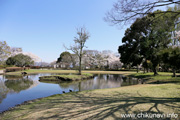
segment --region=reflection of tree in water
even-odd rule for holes
[[[41,74],[42,73],[38,74],[34,74],[28,75],[28,78],[33,80],[37,80],[38,81]]]
[[[33,81],[31,80],[26,79],[22,79],[20,80],[6,80],[5,83],[6,87],[9,88],[9,89],[14,91],[15,92],[19,92],[23,90],[25,90],[31,87],[32,84],[33,86]]]
[[[21,76],[13,75],[5,75],[5,77],[4,75],[5,79],[10,80],[19,80],[23,78],[23,76],[19,75]]]
[[[122,79],[122,75],[115,74],[113,75],[107,75],[108,80],[115,81],[121,81]]]
[[[129,77],[122,77],[123,81],[123,84],[121,85],[125,86],[132,85],[139,84],[139,82],[137,78]]]
[[[38,84],[34,83],[33,82],[33,81],[26,78],[23,78],[23,76],[19,76],[7,75],[8,76],[0,77],[0,104],[4,98],[5,99],[8,93],[20,92],[21,90],[25,90],[33,86],[34,84],[34,86]]]
[[[40,81],[44,83],[58,84],[60,87],[60,88],[65,89],[73,89],[71,90],[75,91],[79,90],[79,83],[82,81],[66,81],[62,82],[61,80],[61,82],[55,81]]]
[[[82,81],[80,87],[81,85],[81,90],[97,89],[110,88],[120,87],[122,86],[131,85],[138,84],[138,80],[134,78],[126,77],[123,76],[118,74],[114,74],[100,75],[101,74],[97,75],[94,79],[95,80],[92,80]]]
[[[97,89],[110,88],[116,87],[120,87],[122,82],[122,76],[120,75],[98,75],[93,79],[95,80],[82,81],[81,84],[81,90]]]
[[[6,99],[6,96],[10,90],[5,86],[4,81],[1,77],[0,80],[0,104],[5,97]]]
[[[59,83],[59,86],[64,89],[66,89],[70,88],[74,90],[75,92],[75,90],[79,90],[79,85],[80,81],[73,81],[71,82],[65,82]]]
[[[56,83],[58,82],[52,82],[53,83],[59,84],[59,86],[63,89],[71,89],[75,91],[79,90],[79,91],[95,89],[112,88],[124,86],[128,85],[137,84],[138,84],[137,79],[135,81],[134,78],[129,78],[128,76],[128,78],[118,74],[109,74],[105,75],[99,74],[97,75],[95,75],[94,79],[78,81],[66,82],[62,82]],[[48,83],[52,83],[50,82],[48,82]]]

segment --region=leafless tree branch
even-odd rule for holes
[[[103,19],[107,22],[111,23],[113,25],[124,25],[128,23],[132,23],[135,20],[140,17],[142,17],[153,11],[155,9],[160,8],[164,6],[175,5],[180,5],[180,0],[119,0],[114,4],[112,9],[106,13],[106,17]],[[165,13],[180,14],[180,11],[163,11],[159,13]]]

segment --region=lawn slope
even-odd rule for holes
[[[105,119],[111,120],[118,119],[122,118],[121,114],[126,113],[133,113],[135,114],[143,112],[146,113],[161,113],[159,114],[168,113],[173,113],[180,114],[180,84],[167,84],[151,85],[139,85],[108,89],[102,89],[89,91],[75,92],[52,96],[38,100],[32,101],[27,104],[19,106],[10,111],[8,111],[0,115],[0,120],[18,120],[23,119],[21,120],[50,119],[54,120],[59,119],[64,119],[68,120],[72,119],[74,120],[89,119],[94,119],[98,120]],[[128,118],[131,119],[133,118]]]

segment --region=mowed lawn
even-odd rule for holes
[[[35,69],[31,69],[29,70],[25,70],[26,73],[27,72],[29,74],[45,73],[61,73],[59,74],[63,73],[61,74],[66,73],[78,73],[78,71],[76,70],[45,70]],[[96,70],[98,71],[92,70],[83,70],[82,73],[86,73],[99,74],[122,74],[127,75],[136,73],[137,72],[131,71],[102,71]],[[5,74],[10,75],[20,75],[22,74],[20,73],[25,71],[19,71],[15,72],[8,72]]]
[[[45,98],[29,102],[27,104],[16,107],[12,110],[4,113],[0,115],[0,120],[33,120],[50,119],[55,120],[60,119],[71,120],[71,119],[75,120],[79,120],[83,119],[88,120],[97,120],[108,119],[106,120],[122,119],[122,113],[132,113],[137,114],[142,112],[145,113],[149,113],[156,114],[154,113],[167,114],[172,114],[170,113],[180,114],[180,84],[174,84],[155,84],[137,85],[118,88],[104,89],[95,90],[89,91],[75,92],[52,96]],[[128,118],[131,119],[133,118]]]

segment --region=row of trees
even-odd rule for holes
[[[149,13],[145,16],[140,18],[137,18],[133,24],[126,31],[124,36],[122,40],[123,45],[119,46],[118,50],[121,55],[121,62],[122,62],[127,65],[127,64],[131,66],[137,66],[137,70],[140,63],[145,69],[149,69],[150,65],[154,73],[154,75],[157,75],[157,67],[160,66],[163,68],[168,67],[166,68],[170,68],[173,70],[174,76],[176,76],[175,74],[176,70],[180,68],[179,64],[180,56],[180,47],[178,46],[179,42],[179,36],[177,31],[179,30],[179,17],[180,17],[178,13],[180,12],[178,6],[173,7],[175,8],[170,8],[166,11],[165,12],[160,10],[154,11],[153,13]]]
[[[119,60],[119,55],[116,54],[111,51],[106,50],[101,52],[96,50],[83,50],[84,54],[81,61],[82,61],[82,68],[85,69],[114,69],[119,70],[117,69],[121,68],[122,64]],[[79,67],[79,60],[76,54],[72,54],[66,51],[61,53],[59,58],[57,60],[57,64],[62,68],[74,68]]]

